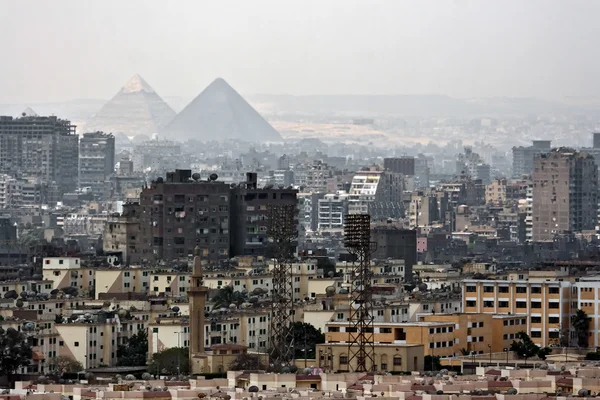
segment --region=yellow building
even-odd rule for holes
[[[73,257],[51,257],[43,259],[43,280],[52,281],[52,289],[59,289],[69,287],[73,287],[78,288],[79,292],[86,291],[95,286],[95,270],[90,267],[82,267],[80,259]]]
[[[579,282],[575,283],[575,290],[577,294],[577,309],[581,309],[590,317],[589,328],[588,347],[596,347],[600,346],[600,310],[599,306],[600,300],[600,276],[592,276],[590,277],[583,277],[579,279]]]
[[[373,339],[375,343],[385,345],[389,344],[394,345],[424,345],[424,355],[447,356],[453,356],[459,354],[460,350],[460,343],[456,343],[454,333],[456,325],[452,322],[408,322],[406,323],[375,323],[373,327],[374,333]],[[347,344],[350,339],[350,334],[349,329],[354,329],[349,326],[348,322],[334,322],[326,324],[325,340],[329,344]]]
[[[524,326],[526,325],[527,315],[498,315],[478,313],[456,313],[452,314],[437,314],[421,315],[419,320],[427,322],[443,322],[455,324],[453,333],[455,340],[455,349],[459,349],[454,355],[458,356],[465,352],[468,354],[482,354],[490,352],[499,353],[510,347],[513,340],[518,339],[518,333],[524,330]]]
[[[149,293],[150,276],[153,270],[138,268],[128,268],[124,269],[110,268],[104,268],[95,270],[96,282],[96,299],[99,299],[100,294],[109,293],[125,293],[129,292],[138,293]]]
[[[186,273],[181,273],[157,271],[150,274],[149,289],[149,295],[162,295],[170,297],[181,297],[186,296],[191,280],[190,275]]]
[[[522,327],[536,344],[543,347],[559,344],[561,335],[570,329],[570,316],[574,313],[573,300],[576,304],[576,295],[572,294],[572,284],[567,281],[558,281],[500,280],[479,280],[467,279],[463,281],[463,309],[465,313],[484,313],[498,315],[527,315],[526,324]]]
[[[376,343],[374,346],[374,366],[368,359],[366,368],[368,370],[387,372],[423,371],[424,367],[424,346],[421,344],[392,344]],[[344,343],[325,343],[316,345],[316,352],[318,355],[318,366],[327,372],[350,372],[356,370],[356,359],[351,356],[349,352],[348,345]]]

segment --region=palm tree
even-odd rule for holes
[[[218,291],[212,298],[213,303],[215,308],[228,307],[232,304],[238,306],[245,301],[246,301],[247,297],[244,293],[238,291],[234,291],[233,286],[228,285]]]
[[[588,335],[590,323],[590,318],[582,309],[578,309],[572,317],[571,322],[576,334],[577,339],[577,343],[579,347],[588,347]]]

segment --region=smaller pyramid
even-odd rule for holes
[[[143,135],[150,135],[158,132],[172,120],[176,113],[153,89],[140,75],[136,74],[129,80],[113,98],[104,105],[101,109],[85,126],[85,131],[102,131],[116,134],[120,133],[130,136]]]
[[[281,136],[256,110],[223,79],[218,78],[206,88],[169,123],[164,132],[178,140],[185,140],[190,139],[202,141],[221,140],[241,140],[251,142],[281,141]]]
[[[27,107],[22,113],[21,115],[25,117],[37,117],[38,115],[31,107]]]

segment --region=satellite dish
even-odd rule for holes
[[[159,177],[156,179],[156,183],[163,183],[164,181],[165,180],[161,177]]]
[[[327,297],[330,297],[334,295],[336,290],[334,286],[329,286],[325,289]]]
[[[218,179],[218,175],[216,173],[212,173],[211,175],[210,173],[209,180],[212,181],[216,181]]]
[[[200,173],[199,173],[195,172],[197,173],[192,174],[192,178],[194,181],[198,181],[201,177]]]

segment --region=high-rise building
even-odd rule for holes
[[[350,202],[348,210],[349,214],[360,213],[370,213],[372,220],[386,220],[389,218],[399,218],[403,216],[404,212],[402,197],[405,187],[405,182],[403,174],[372,169],[357,172],[353,177],[349,190],[350,198]]]
[[[385,224],[377,224],[372,227],[371,232],[371,241],[376,244],[376,248],[372,258],[376,259],[385,260],[389,258],[394,259],[402,259],[405,263],[405,281],[410,281],[412,278],[412,268],[417,262],[417,230],[403,229],[404,228],[389,223]]]
[[[415,176],[415,158],[411,156],[401,156],[403,157],[384,158],[384,169],[391,172],[399,173],[410,176]]]
[[[600,149],[600,133],[596,132],[594,132],[593,135],[593,148],[595,148]]]
[[[248,173],[247,181],[233,187],[219,180],[217,174],[211,174],[208,180],[201,180],[199,174],[192,175],[191,170],[178,170],[167,174],[166,179],[158,178],[148,187],[143,189],[140,195],[140,207],[139,218],[139,235],[127,236],[127,250],[134,248],[138,259],[143,260],[171,260],[185,258],[194,254],[194,249],[198,248],[203,259],[212,262],[222,261],[238,255],[250,255],[263,256],[267,254],[268,242],[269,207],[278,204],[290,204],[298,207],[297,190],[291,189],[257,188],[257,173]],[[105,250],[112,251],[105,242]]]
[[[535,160],[535,168],[533,174],[533,196],[532,207],[533,241],[550,241],[554,239],[555,235],[567,232],[576,232],[595,229],[597,219],[598,201],[598,169],[593,157],[586,153],[581,153],[569,148],[557,148],[548,153],[537,156]]]
[[[17,178],[38,178],[44,183],[49,185],[53,182],[57,190],[52,197],[53,201],[59,200],[62,194],[74,190],[77,186],[77,180],[73,178],[73,173],[78,167],[79,138],[76,133],[76,127],[69,121],[54,117],[24,116],[20,118],[15,118],[8,116],[0,116],[0,172],[5,173]]]
[[[513,147],[513,177],[519,178],[525,175],[531,175],[533,171],[535,158],[538,155],[546,153],[551,150],[551,141],[547,140],[534,140],[532,146],[525,147],[521,146],[517,147]]]
[[[102,196],[104,192],[105,183],[114,172],[115,164],[115,137],[111,134],[106,134],[102,132],[94,132],[90,133],[85,133],[82,137],[79,144],[79,188],[90,188],[92,192],[95,196]]]
[[[343,229],[345,216],[348,212],[348,194],[344,192],[333,194],[326,194],[323,198],[318,201],[318,229]]]
[[[205,180],[193,180],[191,170],[178,170],[168,173],[166,179],[158,178],[148,187],[143,190],[140,196],[140,246],[142,253],[141,259],[151,259],[170,260],[187,257],[194,254],[194,247],[199,246],[201,257],[214,261],[228,259],[230,243],[229,221],[230,215],[230,186],[215,179]]]
[[[297,189],[257,188],[257,173],[247,173],[247,180],[231,189],[231,256],[244,255],[262,256],[267,255],[269,212],[269,206],[284,204],[294,205],[296,210],[298,209]],[[295,214],[294,219],[297,227],[299,218]]]

